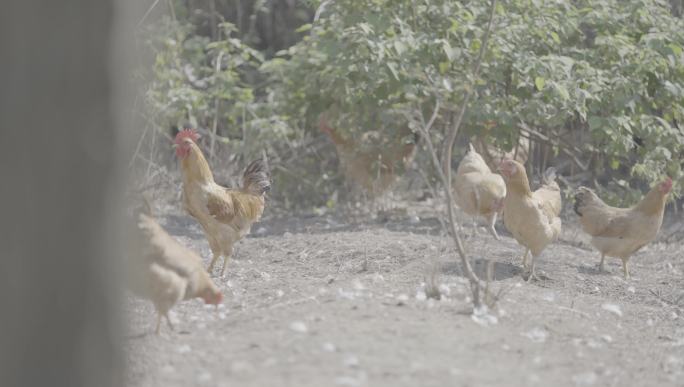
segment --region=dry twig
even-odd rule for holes
[[[432,116],[426,125],[419,130],[424,138],[434,165],[443,186],[448,214],[448,230],[454,241],[465,273],[470,283],[474,307],[479,308],[483,302],[482,291],[489,292],[488,285],[478,278],[468,257],[460,235],[461,225],[456,220],[452,190],[451,191],[452,173],[451,162],[454,144],[463,120],[470,99],[475,86],[471,84],[466,88],[466,92],[453,125],[447,129],[446,140],[442,148],[442,158],[441,163],[430,137],[429,132],[439,112],[441,102],[437,101]],[[491,0],[490,11],[487,25],[477,57],[473,68],[472,79],[477,79],[484,54],[486,50],[491,33],[497,0]]]

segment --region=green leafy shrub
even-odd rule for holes
[[[341,0],[327,3],[319,20],[302,28],[308,35],[261,68],[278,81],[277,101],[289,121],[314,130],[318,115],[333,106],[341,112],[340,129],[348,131],[384,130],[389,137],[400,122],[379,126],[375,118],[384,112],[400,110],[406,113],[396,121],[407,120],[415,128],[439,98],[444,108],[437,122],[449,126],[467,88],[475,88],[476,96],[471,100],[464,126],[467,135],[487,133],[496,144],[509,150],[521,134],[543,142],[559,160],[568,159],[607,185],[623,180],[634,182],[623,188],[642,189],[667,174],[682,182],[684,91],[684,22],[673,15],[667,2],[654,0],[607,1],[586,0],[577,2],[517,0],[497,6],[492,37],[478,79],[470,79],[470,72],[481,43],[488,1]]]

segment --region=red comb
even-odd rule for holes
[[[182,141],[186,138],[190,138],[193,142],[197,142],[197,141],[200,137],[196,130],[192,129],[184,129],[180,131],[179,131],[174,140],[175,144],[180,145]]]

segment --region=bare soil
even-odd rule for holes
[[[520,278],[521,247],[499,226],[501,242],[481,230],[465,242],[481,274],[488,259],[495,262],[492,287],[505,293],[497,308],[485,316],[473,316],[467,282],[462,276],[449,240],[442,235],[430,201],[388,221],[357,223],[330,216],[266,219],[252,228],[252,235],[241,242],[224,278],[215,279],[226,295],[220,308],[204,306],[199,299],[183,303],[174,308],[175,331],[164,325],[160,336],[153,334],[154,313],[149,302],[130,298],[125,307],[130,324],[126,339],[128,374],[130,385],[152,387],[185,386],[544,386],[684,386],[684,247],[680,244],[654,243],[632,257],[632,280],[623,280],[620,260],[607,260],[609,273],[597,273],[598,258],[568,215],[562,239],[547,249],[537,264],[549,279],[527,284]],[[193,219],[169,206],[158,218],[175,237],[200,252],[207,262],[211,253],[201,231]],[[425,286],[433,274],[442,294],[440,301],[426,296]],[[469,218],[463,232],[473,233]]]

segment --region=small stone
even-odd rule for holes
[[[578,386],[590,386],[595,384],[597,380],[597,375],[593,372],[586,372],[588,373],[583,373],[575,375],[572,378],[573,382]]]
[[[344,361],[345,365],[352,368],[357,368],[359,365],[359,360],[356,356],[352,355],[350,355],[346,357]]]
[[[304,333],[308,332],[308,328],[306,324],[304,322],[300,321],[295,321],[290,324],[290,329],[296,332],[300,333]]]
[[[244,373],[249,372],[253,370],[253,366],[249,363],[245,361],[237,361],[232,363],[230,368],[233,373]]]
[[[209,382],[212,378],[212,376],[209,372],[205,371],[203,371],[198,375],[197,380],[200,383],[205,383]]]
[[[356,279],[352,280],[352,287],[356,290],[364,290],[365,288],[365,287],[359,279]]]
[[[523,334],[525,337],[529,338],[532,342],[537,343],[541,343],[545,342],[548,336],[548,331],[547,331],[543,328],[536,327]]]
[[[336,352],[337,348],[336,347],[333,343],[327,342],[325,343],[323,343],[323,350],[327,352]]]
[[[615,304],[606,303],[601,306],[602,308],[603,309],[618,316],[618,317],[622,317],[623,314],[619,306]]]
[[[601,339],[608,343],[611,343],[613,340],[611,336],[606,334],[601,336]]]

